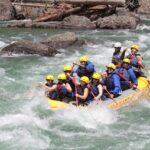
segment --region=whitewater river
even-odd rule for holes
[[[141,46],[141,52],[144,56],[146,65],[150,70],[150,19],[143,18],[143,23],[138,26],[136,30],[72,30],[81,38],[90,41],[88,45],[78,48],[61,49],[62,53],[52,57],[28,56],[0,57],[0,150],[123,150],[150,150],[150,102],[143,99],[138,104],[124,108],[118,111],[114,111],[108,110],[104,105],[88,110],[78,110],[74,108],[71,108],[67,110],[54,112],[48,109],[47,99],[43,96],[44,94],[42,90],[33,90],[35,86],[38,82],[44,82],[45,76],[49,73],[53,73],[57,79],[57,74],[62,72],[62,67],[67,64],[71,65],[73,61],[77,61],[81,55],[88,55],[90,60],[94,63],[97,71],[100,72],[104,70],[107,63],[109,63],[113,51],[112,44],[118,41],[122,43],[124,47],[128,47],[135,42]],[[70,30],[58,30],[36,29],[8,29],[0,28],[0,48],[20,39],[26,39],[34,41],[39,41],[46,38],[51,35],[65,32]]]

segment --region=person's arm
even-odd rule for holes
[[[77,75],[78,76],[80,77],[81,72],[81,68],[79,67],[78,67],[75,72]]]
[[[101,84],[99,84],[98,87],[99,94],[94,98],[99,99],[100,99],[101,95],[102,97],[103,92],[103,88]]]
[[[134,85],[138,85],[138,82],[135,74],[133,70],[131,69],[128,70],[128,71],[131,81]]]
[[[114,74],[116,75],[113,75],[114,86],[114,90],[113,91],[109,91],[114,95],[118,95],[120,92],[121,87],[120,83],[120,79],[118,75]]]
[[[69,83],[66,83],[65,87],[68,92],[71,93],[72,91],[72,89]]]
[[[45,89],[47,91],[51,92],[57,89],[57,85],[56,84],[51,87],[45,86],[47,85],[42,85]]]
[[[82,95],[76,94],[77,97],[82,99],[85,100],[87,99],[89,91],[88,88],[85,88],[84,90],[84,94]]]
[[[123,60],[125,58],[125,54],[128,49],[126,49],[128,48],[124,49],[122,53],[121,52],[120,60]]]
[[[86,67],[86,69],[90,72],[94,72],[94,66],[90,61]]]

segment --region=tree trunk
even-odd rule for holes
[[[123,5],[124,7],[125,3],[125,0],[63,0],[64,3],[74,4],[79,5],[83,4],[88,5],[96,5],[94,4],[98,5],[100,4],[101,5]],[[57,2],[62,2],[62,0],[57,0]]]
[[[67,16],[78,12],[82,10],[84,8],[82,7],[75,7],[77,8],[73,8],[63,12],[64,11],[61,11],[57,14],[52,14],[44,17],[40,17],[34,20],[34,21],[38,22],[47,21],[54,21],[62,19]]]

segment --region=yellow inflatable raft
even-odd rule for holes
[[[114,102],[113,100],[109,99],[105,101],[102,102],[108,106],[108,108],[114,109],[118,109],[124,106],[129,105],[136,101],[141,97],[139,96],[142,96],[144,91],[146,91],[146,89],[149,89],[149,84],[146,78],[142,77],[139,77],[138,80],[138,86],[137,90],[134,90],[130,89],[123,92],[122,95],[114,99],[116,101]],[[68,108],[71,104],[70,104],[63,102],[55,100],[49,99],[48,101],[50,109],[53,110],[57,110],[64,109]],[[80,108],[83,108],[83,106],[80,106]],[[86,107],[88,107],[87,105]]]

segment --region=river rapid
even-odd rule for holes
[[[47,100],[44,95],[44,93],[41,89],[33,90],[37,83],[44,82],[45,76],[49,73],[54,74],[57,82],[57,74],[62,72],[62,67],[65,65],[71,65],[73,61],[78,61],[81,55],[88,55],[91,62],[93,62],[98,72],[104,71],[105,67],[110,61],[113,51],[112,45],[116,42],[121,42],[124,48],[129,47],[134,43],[140,44],[141,52],[144,56],[146,66],[150,69],[150,39],[150,19],[143,17],[143,22],[138,26],[136,30],[59,30],[37,29],[24,29],[0,28],[0,48],[1,48],[17,40],[24,39],[35,41],[39,41],[46,38],[51,35],[58,33],[63,33],[67,31],[73,31],[82,39],[86,39],[90,42],[86,46],[73,48],[61,49],[62,54],[58,54],[54,57],[29,56],[19,55],[12,57],[0,57],[0,120],[0,150],[122,150],[150,150],[150,109],[150,103],[143,98],[140,102],[134,105],[126,107],[118,111],[113,111],[108,109],[103,105],[87,110],[79,110],[73,107],[62,111],[53,111],[49,110]]]

